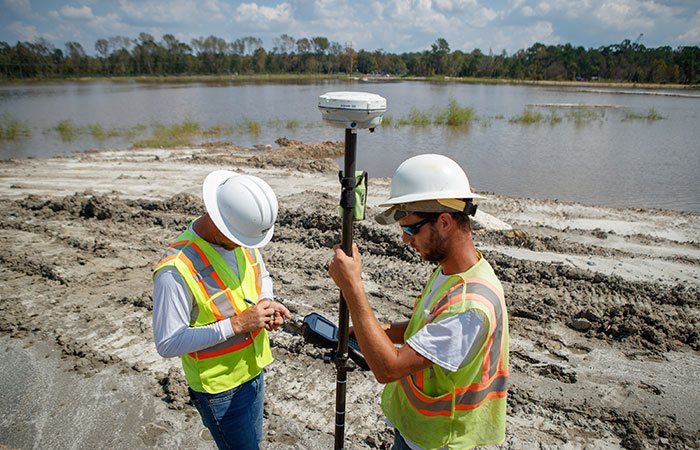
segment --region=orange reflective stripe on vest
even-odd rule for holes
[[[489,320],[494,326],[494,332],[489,335],[484,351],[482,380],[489,380],[496,375],[503,366],[503,333],[506,317],[504,313],[505,305],[505,300],[497,289],[485,280],[477,278],[471,278],[464,280],[466,288],[462,294],[462,284],[458,283],[447,291],[443,298],[438,301],[432,311],[432,315],[436,317],[449,306],[459,301],[466,300],[476,301],[484,305],[490,312]]]
[[[493,326],[493,332],[490,333],[483,349],[481,382],[471,384],[465,387],[456,387],[453,392],[437,398],[426,397],[422,392],[427,381],[424,379],[427,369],[398,381],[409,401],[415,409],[425,416],[451,416],[453,401],[455,410],[470,410],[476,408],[491,398],[504,398],[507,394],[507,383],[508,369],[504,367],[503,354],[503,342],[506,317],[504,313],[505,307],[504,299],[498,290],[485,280],[478,278],[469,278],[448,289],[440,300],[436,302],[431,312],[432,320],[427,321],[430,323],[449,307],[460,301],[475,301],[481,303],[489,312],[489,321]],[[432,379],[432,366],[428,376]]]
[[[235,335],[225,341],[213,346],[195,353],[188,353],[189,356],[196,359],[201,360],[215,357],[230,353],[241,349],[253,344],[253,339],[263,330],[261,329],[252,333],[252,335],[248,333],[241,335]]]

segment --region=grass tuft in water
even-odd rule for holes
[[[563,118],[560,116],[559,116],[555,110],[552,110],[550,116],[549,121],[550,125],[554,125],[558,123],[562,122]]]
[[[430,114],[419,110],[417,108],[413,108],[409,114],[407,120],[408,124],[415,126],[427,126],[431,124],[431,119]]]
[[[243,133],[249,133],[255,136],[256,135],[260,134],[261,130],[261,126],[259,122],[253,120],[246,117],[243,117],[242,121],[238,125],[237,129]]]
[[[381,126],[383,127],[390,128],[392,125],[393,120],[392,116],[388,115],[383,115],[382,118]]]
[[[580,125],[591,122],[595,120],[602,120],[606,114],[604,110],[599,111],[583,106],[579,106],[567,112],[566,116],[568,120],[573,121],[576,125]]]
[[[58,133],[62,141],[67,142],[72,140],[81,133],[80,128],[75,125],[71,119],[65,119],[60,121],[53,127],[47,131],[54,131]]]
[[[646,115],[639,114],[630,112],[626,112],[624,120],[646,120],[650,121],[657,120],[663,120],[667,118],[663,116],[656,111],[655,108],[651,108]]]
[[[533,124],[540,123],[545,119],[542,113],[530,109],[526,109],[521,115],[511,118],[508,122],[529,125]]]
[[[192,145],[192,138],[196,135],[202,134],[200,125],[189,117],[180,123],[176,123],[171,125],[167,125],[159,122],[153,123],[153,135],[148,138],[140,140],[134,143],[132,147],[139,148],[150,147],[159,148],[183,146]]]
[[[30,136],[30,130],[26,122],[23,122],[15,118],[8,113],[4,113],[0,115],[0,139],[4,139],[13,140]]]
[[[473,108],[467,107],[462,107],[454,100],[450,100],[446,109],[438,111],[434,120],[434,125],[461,126],[466,125],[472,122],[475,117]]]

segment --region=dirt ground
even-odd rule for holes
[[[335,397],[335,368],[323,362],[324,351],[305,343],[299,333],[304,315],[315,311],[337,321],[338,291],[327,275],[332,246],[340,240],[338,167],[333,159],[343,152],[342,142],[307,145],[281,138],[275,148],[244,149],[223,141],[198,148],[99,151],[64,158],[0,162],[0,256],[0,448],[109,448],[210,449],[215,447],[188,398],[179,359],[162,359],[154,349],[151,325],[152,286],[149,273],[167,245],[190,221],[202,213],[201,182],[209,171],[223,168],[263,177],[277,193],[280,209],[275,236],[262,252],[275,283],[275,297],[289,308],[294,318],[270,336],[276,360],[267,368],[263,449],[333,449]],[[605,208],[543,200],[504,197],[488,193],[475,219],[475,241],[504,283],[510,316],[511,370],[505,449],[605,449],[700,448],[700,229],[700,215],[658,210]],[[354,237],[363,255],[366,290],[380,322],[409,318],[413,301],[434,268],[401,243],[400,229],[364,220],[354,227]],[[356,371],[348,376],[346,449],[388,449],[394,437],[378,407],[381,388],[370,372]],[[378,212],[377,203],[388,196],[389,180],[370,178],[367,216]]]

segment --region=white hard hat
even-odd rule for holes
[[[277,217],[278,205],[276,197],[270,186],[264,181],[258,177],[238,174],[227,170],[216,170],[207,176],[203,184],[203,198],[207,212],[216,226],[227,238],[244,247],[257,248],[264,246],[271,240],[274,230],[274,223]]]
[[[464,202],[452,203],[452,199],[474,201],[486,198],[472,192],[468,179],[463,169],[455,161],[444,155],[432,154],[422,154],[410,158],[402,163],[396,170],[391,183],[390,197],[378,206],[383,207],[392,207],[376,217],[377,222],[384,224],[394,223],[412,212],[427,212],[456,211],[463,210]],[[457,208],[452,205],[462,205],[462,209]]]

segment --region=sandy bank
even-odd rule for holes
[[[332,449],[335,376],[333,367],[322,362],[322,352],[304,343],[298,332],[302,318],[313,310],[335,319],[339,294],[326,274],[331,246],[339,241],[337,166],[330,157],[338,155],[338,143],[307,145],[284,141],[281,150],[263,151],[220,143],[201,148],[93,152],[71,158],[1,162],[0,167],[0,238],[6,249],[0,263],[0,321],[2,408],[0,444],[12,448],[156,448],[213,448],[193,407],[188,404],[178,359],[162,359],[153,348],[150,319],[151,289],[149,272],[168,242],[203,210],[199,197],[201,181],[212,169],[225,168],[264,177],[277,193],[281,208],[274,240],[262,251],[275,282],[276,297],[287,305],[295,317],[272,338],[275,361],[266,372],[265,449]],[[542,200],[507,198],[489,194],[476,219],[475,239],[504,282],[511,321],[511,384],[506,448],[697,448],[700,423],[694,408],[700,401],[700,309],[700,216],[669,211],[604,208]],[[432,269],[400,242],[399,229],[363,221],[354,230],[363,256],[367,289],[380,321],[408,318],[413,301]],[[392,437],[381,414],[378,399],[381,388],[369,372],[353,372],[349,378],[347,448],[386,448]],[[370,179],[369,214],[388,193],[389,179]]]

